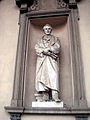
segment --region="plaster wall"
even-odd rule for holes
[[[3,0],[1,1],[0,2],[0,120],[10,120],[9,115],[4,109],[4,106],[10,105],[10,103],[12,95],[13,85],[14,71],[16,52],[18,36],[18,25],[19,9],[17,8],[15,4],[15,0]],[[88,103],[89,108],[90,106],[90,86],[89,88],[90,82],[90,51],[89,53],[90,49],[90,19],[89,12],[90,0],[83,0],[78,4],[79,8],[79,11],[80,19],[79,23],[80,31],[81,44],[82,50],[83,59],[84,67],[85,83],[86,95]],[[41,120],[45,120],[45,119],[49,120],[53,119],[52,120],[56,119],[57,120],[61,119],[64,120],[68,119],[69,120],[74,120],[74,117],[56,116],[42,116],[38,115],[32,116],[34,115],[28,116],[28,115],[26,116],[22,116],[22,120],[31,120],[29,119],[36,120],[34,119]],[[90,116],[89,119],[90,120]]]
[[[68,117],[64,116],[61,116],[57,115],[59,116],[55,115],[56,116],[50,115],[51,116],[47,115],[40,115],[42,116],[38,115],[32,115],[30,116],[22,116],[22,120],[31,120],[29,119],[33,120],[37,120],[35,119],[40,120],[61,120],[59,119],[64,120],[74,120],[76,119],[72,116],[66,116]]]
[[[15,61],[16,51],[18,35],[18,24],[19,10],[15,5],[15,0],[4,0],[0,1],[0,120],[10,120],[9,115],[7,112],[5,112],[4,106],[10,105],[10,101],[12,96],[13,83],[14,71]]]
[[[88,119],[89,120],[90,120],[90,115]]]

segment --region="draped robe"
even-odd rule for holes
[[[36,76],[35,80],[36,84],[35,82],[36,91],[40,92],[41,91],[48,91],[49,89],[54,90],[59,92],[59,59],[58,55],[60,51],[60,42],[58,38],[52,35],[51,34],[51,39],[50,37],[49,42],[47,39],[45,44],[45,41],[44,37],[46,36],[43,36],[35,46],[35,48],[37,56],[36,71]],[[51,54],[49,55],[43,54],[43,51],[47,48],[49,49]]]

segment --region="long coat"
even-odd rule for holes
[[[60,42],[58,38],[52,35],[51,34],[51,38],[48,40],[43,39],[46,37],[44,35],[35,46],[35,48],[37,56],[36,72],[35,84],[36,88],[36,91],[46,91],[50,89],[54,90],[59,91],[59,61],[58,63],[59,59],[58,55],[60,51]],[[50,50],[50,53],[52,54],[48,55],[44,54],[43,51],[47,48],[51,49]],[[45,42],[46,40],[46,44]]]

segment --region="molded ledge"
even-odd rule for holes
[[[41,108],[43,109],[39,108],[33,108],[29,109],[31,108],[17,107],[5,107],[5,110],[9,113],[11,114],[12,113],[27,114],[39,114],[43,115],[41,114],[54,115],[90,115],[90,108]]]

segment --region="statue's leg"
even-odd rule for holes
[[[61,102],[60,98],[59,100],[59,95],[58,91],[54,90],[52,90],[52,100],[54,100],[56,102]]]

